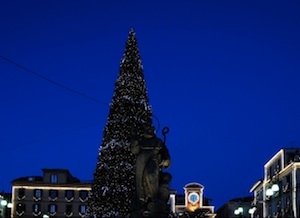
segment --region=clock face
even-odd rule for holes
[[[190,203],[195,204],[199,201],[199,195],[195,192],[193,192],[188,195],[188,200]]]

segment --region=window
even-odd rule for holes
[[[68,201],[72,201],[74,198],[74,190],[66,190],[65,193],[65,199]]]
[[[20,188],[19,190],[18,188],[18,200],[24,199],[25,197],[25,189],[24,188]]]
[[[66,210],[65,214],[68,218],[69,217],[73,215],[72,209],[72,205],[66,205]]]
[[[18,205],[17,203],[16,210],[17,215],[21,216],[22,215],[25,213],[25,204],[23,204],[19,203]]]
[[[269,167],[267,170],[267,179],[270,179],[271,177],[271,169]]]
[[[278,159],[277,164],[277,173],[279,173],[281,169],[281,159]]]
[[[41,213],[41,209],[40,204],[33,204],[33,214],[38,215]]]
[[[52,200],[56,200],[56,199],[58,196],[58,191],[56,190],[49,190],[49,198]]]
[[[35,189],[34,192],[34,200],[37,201],[42,199],[42,190],[40,189]]]
[[[52,173],[50,180],[51,183],[57,183],[57,175],[53,174]]]
[[[49,207],[49,211],[50,215],[55,215],[57,211],[57,205],[53,204],[50,204]]]
[[[283,193],[285,193],[289,191],[291,186],[291,182],[290,175],[289,173],[286,177],[285,175],[284,181],[285,179],[285,183],[282,184],[284,184],[282,188],[283,189]]]
[[[79,197],[82,202],[86,201],[88,197],[88,191],[84,190],[81,190],[79,193]]]
[[[83,215],[86,213],[86,205],[80,205],[79,208],[79,212],[82,216]]]

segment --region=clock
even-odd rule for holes
[[[188,200],[190,203],[195,204],[199,201],[199,195],[195,192],[193,192],[188,195]]]

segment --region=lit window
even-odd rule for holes
[[[52,204],[50,205],[49,206],[49,211],[50,215],[54,215],[56,213],[57,209],[57,205],[53,204]]]
[[[33,207],[33,212],[36,216],[37,215],[41,213],[40,204],[34,204]]]
[[[34,192],[34,198],[37,202],[37,200],[41,200],[42,196],[42,190],[40,189],[35,189]]]
[[[67,201],[72,201],[74,198],[74,190],[66,190],[65,193],[65,197]]]
[[[20,188],[19,190],[18,188],[18,199],[20,200],[25,198],[25,189],[24,188]]]
[[[82,216],[83,215],[86,213],[86,205],[80,205],[79,208],[79,212]]]
[[[51,183],[57,183],[57,175],[53,174],[52,173],[50,180]]]
[[[49,197],[51,200],[55,200],[58,196],[58,191],[56,190],[49,190]]]
[[[84,190],[81,190],[79,193],[79,197],[81,201],[86,201],[88,197],[88,191]]]

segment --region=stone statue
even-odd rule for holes
[[[140,139],[133,140],[131,144],[131,152],[136,155],[136,193],[134,201],[134,213],[132,217],[167,217],[168,212],[167,202],[169,198],[169,183],[171,180],[171,174],[162,171],[162,168],[168,168],[170,165],[170,156],[167,147],[163,141],[155,136],[154,129],[152,126],[148,126],[142,138]]]

